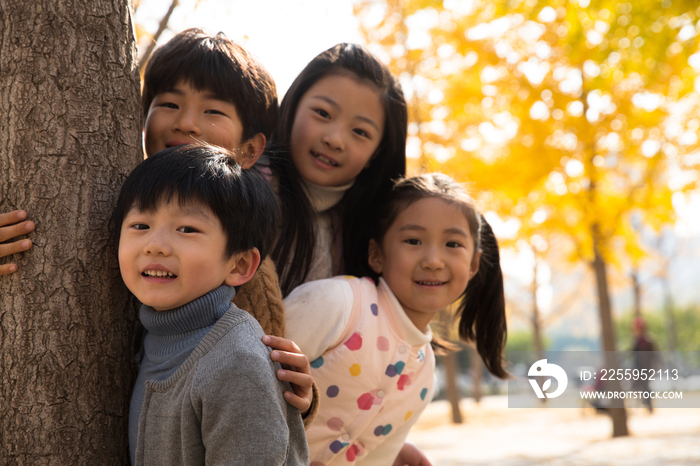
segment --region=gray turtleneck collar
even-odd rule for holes
[[[144,342],[145,358],[154,357],[159,358],[179,351],[186,347],[194,348],[202,338],[225,313],[228,309],[235,292],[234,288],[224,285],[176,309],[165,311],[157,311],[143,304],[140,310],[140,321],[148,332]]]

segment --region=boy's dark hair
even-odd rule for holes
[[[172,90],[179,81],[185,81],[197,90],[211,92],[219,99],[233,104],[243,125],[242,140],[246,141],[261,132],[269,141],[277,123],[279,105],[274,81],[265,68],[243,48],[229,39],[221,32],[214,36],[210,35],[199,29],[188,29],[176,35],[169,41],[155,50],[145,69],[142,96],[142,106],[145,122],[150,106],[156,95]]]
[[[168,202],[175,197],[181,206],[193,202],[200,203],[208,207],[220,221],[227,240],[225,253],[226,257],[255,248],[259,250],[261,258],[265,258],[273,245],[279,220],[279,208],[276,195],[268,182],[254,170],[242,170],[232,154],[224,148],[206,145],[183,145],[159,151],[142,162],[132,171],[123,184],[111,221],[114,244],[117,250],[123,221],[133,206],[142,211],[156,210],[161,202]]]
[[[279,181],[279,191],[283,209],[283,229],[272,256],[276,263],[283,295],[289,294],[293,288],[304,282],[311,267],[316,236],[314,229],[314,213],[302,187],[301,176],[291,161],[289,140],[298,104],[305,93],[321,79],[330,75],[348,76],[376,87],[380,93],[380,99],[385,115],[385,123],[383,135],[368,167],[357,176],[353,185],[345,194],[339,206],[343,246],[343,273],[359,275],[368,257],[369,228],[373,220],[374,207],[391,188],[392,180],[404,176],[406,168],[405,151],[408,119],[406,102],[399,83],[386,66],[381,63],[365,48],[357,44],[341,43],[321,53],[310,62],[298,76],[285,94],[280,107],[280,117],[273,147],[279,151],[271,160],[271,166]]]
[[[503,355],[507,334],[503,280],[498,244],[491,228],[484,218],[476,209],[474,202],[462,185],[446,175],[438,173],[428,173],[397,181],[379,211],[378,219],[372,236],[381,248],[383,238],[400,213],[416,201],[427,198],[437,198],[456,206],[462,211],[469,224],[470,232],[474,239],[474,251],[482,250],[478,272],[468,283],[458,307],[460,337],[466,341],[473,341],[488,370],[493,374],[502,378],[508,377],[503,364]],[[379,276],[367,267],[366,272],[376,280]]]

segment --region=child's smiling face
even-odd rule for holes
[[[206,91],[199,91],[184,81],[179,81],[170,91],[157,94],[151,103],[145,125],[145,145],[147,156],[169,147],[200,142],[204,142],[234,151],[240,148],[242,143],[243,125],[234,104],[220,99]]]
[[[294,118],[291,135],[291,158],[302,178],[312,183],[323,186],[340,186],[351,182],[368,164],[383,136],[385,120],[384,110],[380,98],[380,92],[375,86],[347,75],[329,75],[320,79],[303,95],[298,104]]]
[[[237,286],[236,264],[241,254],[235,254],[229,258],[225,257],[227,239],[220,221],[207,206],[193,202],[180,206],[176,197],[168,202],[160,202],[154,211],[140,211],[134,207],[128,212],[122,223],[118,255],[122,277],[129,290],[143,303],[159,311],[177,308],[225,284]]]
[[[457,300],[465,290],[468,282],[477,273],[480,253],[474,251],[474,239],[470,232],[468,220],[458,206],[438,198],[428,197],[414,202],[399,213],[396,219],[386,232],[381,245],[372,240],[369,253],[369,264],[376,273],[381,274],[409,317],[419,329],[424,330],[435,313]]]

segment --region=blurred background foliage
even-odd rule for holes
[[[400,77],[411,106],[409,158],[412,171],[440,170],[468,183],[484,209],[501,222],[515,226],[513,236],[500,239],[503,246],[530,249],[535,261],[546,261],[557,238],[556,259],[588,264],[595,273],[599,308],[609,296],[608,266],[634,271],[652,252],[642,242],[640,230],[649,228],[658,233],[676,220],[673,202],[698,189],[699,70],[698,25],[700,9],[694,1],[631,2],[625,1],[562,0],[456,1],[390,0],[356,2],[355,11],[368,44]]]
[[[355,11],[368,44],[389,62],[393,72],[400,76],[410,104],[409,155],[412,171],[442,171],[470,184],[483,209],[493,214],[488,219],[512,223],[514,234],[500,244],[529,250],[533,258],[529,339],[523,332],[512,332],[508,347],[529,347],[541,353],[545,348],[542,316],[538,304],[537,269],[554,256],[552,244],[559,239],[555,260],[586,264],[594,279],[601,336],[599,350],[627,349],[631,337],[626,316],[615,323],[611,297],[611,267],[617,272],[625,268],[634,288],[634,316],[642,315],[639,268],[649,254],[640,231],[650,229],[658,235],[676,220],[673,203],[698,188],[699,71],[698,4],[690,1],[634,2],[615,0],[446,0],[439,2],[420,0],[365,1],[356,4]],[[651,318],[672,349],[680,349],[680,315],[672,308]],[[613,436],[627,435],[625,410],[612,410]],[[696,318],[697,312],[683,313],[683,318]]]
[[[359,2],[355,8],[368,43],[387,60],[401,79],[411,103],[410,153],[412,170],[441,170],[470,183],[483,206],[504,218],[518,221],[518,236],[539,251],[546,251],[550,234],[559,233],[571,240],[570,259],[593,261],[593,229],[599,232],[602,252],[607,262],[620,263],[620,253],[638,260],[643,254],[629,216],[638,212],[645,224],[658,228],[674,220],[672,195],[698,188],[698,96],[694,88],[699,66],[696,3],[679,1],[633,3],[621,1],[556,0],[544,1],[454,1],[391,0]],[[622,241],[623,248],[611,247],[613,238]]]

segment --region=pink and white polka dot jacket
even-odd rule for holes
[[[324,309],[335,309],[328,318],[340,318],[345,324],[339,338],[333,337],[333,346],[325,349],[320,356],[311,361],[312,375],[320,391],[320,407],[316,420],[306,429],[310,450],[311,466],[391,464],[402,446],[410,428],[432,398],[434,391],[435,358],[430,343],[432,336],[430,329],[423,333],[412,324],[384,280],[377,286],[368,278],[337,277],[305,284],[306,289],[296,296],[313,296],[314,290],[323,294]],[[307,299],[295,300],[293,292],[285,302],[289,323],[292,319],[303,318],[304,312],[315,313],[307,307],[314,304]],[[348,288],[337,280],[350,285],[351,293],[334,291]],[[294,337],[288,333],[288,337],[300,344]],[[300,327],[297,322],[291,328]]]

